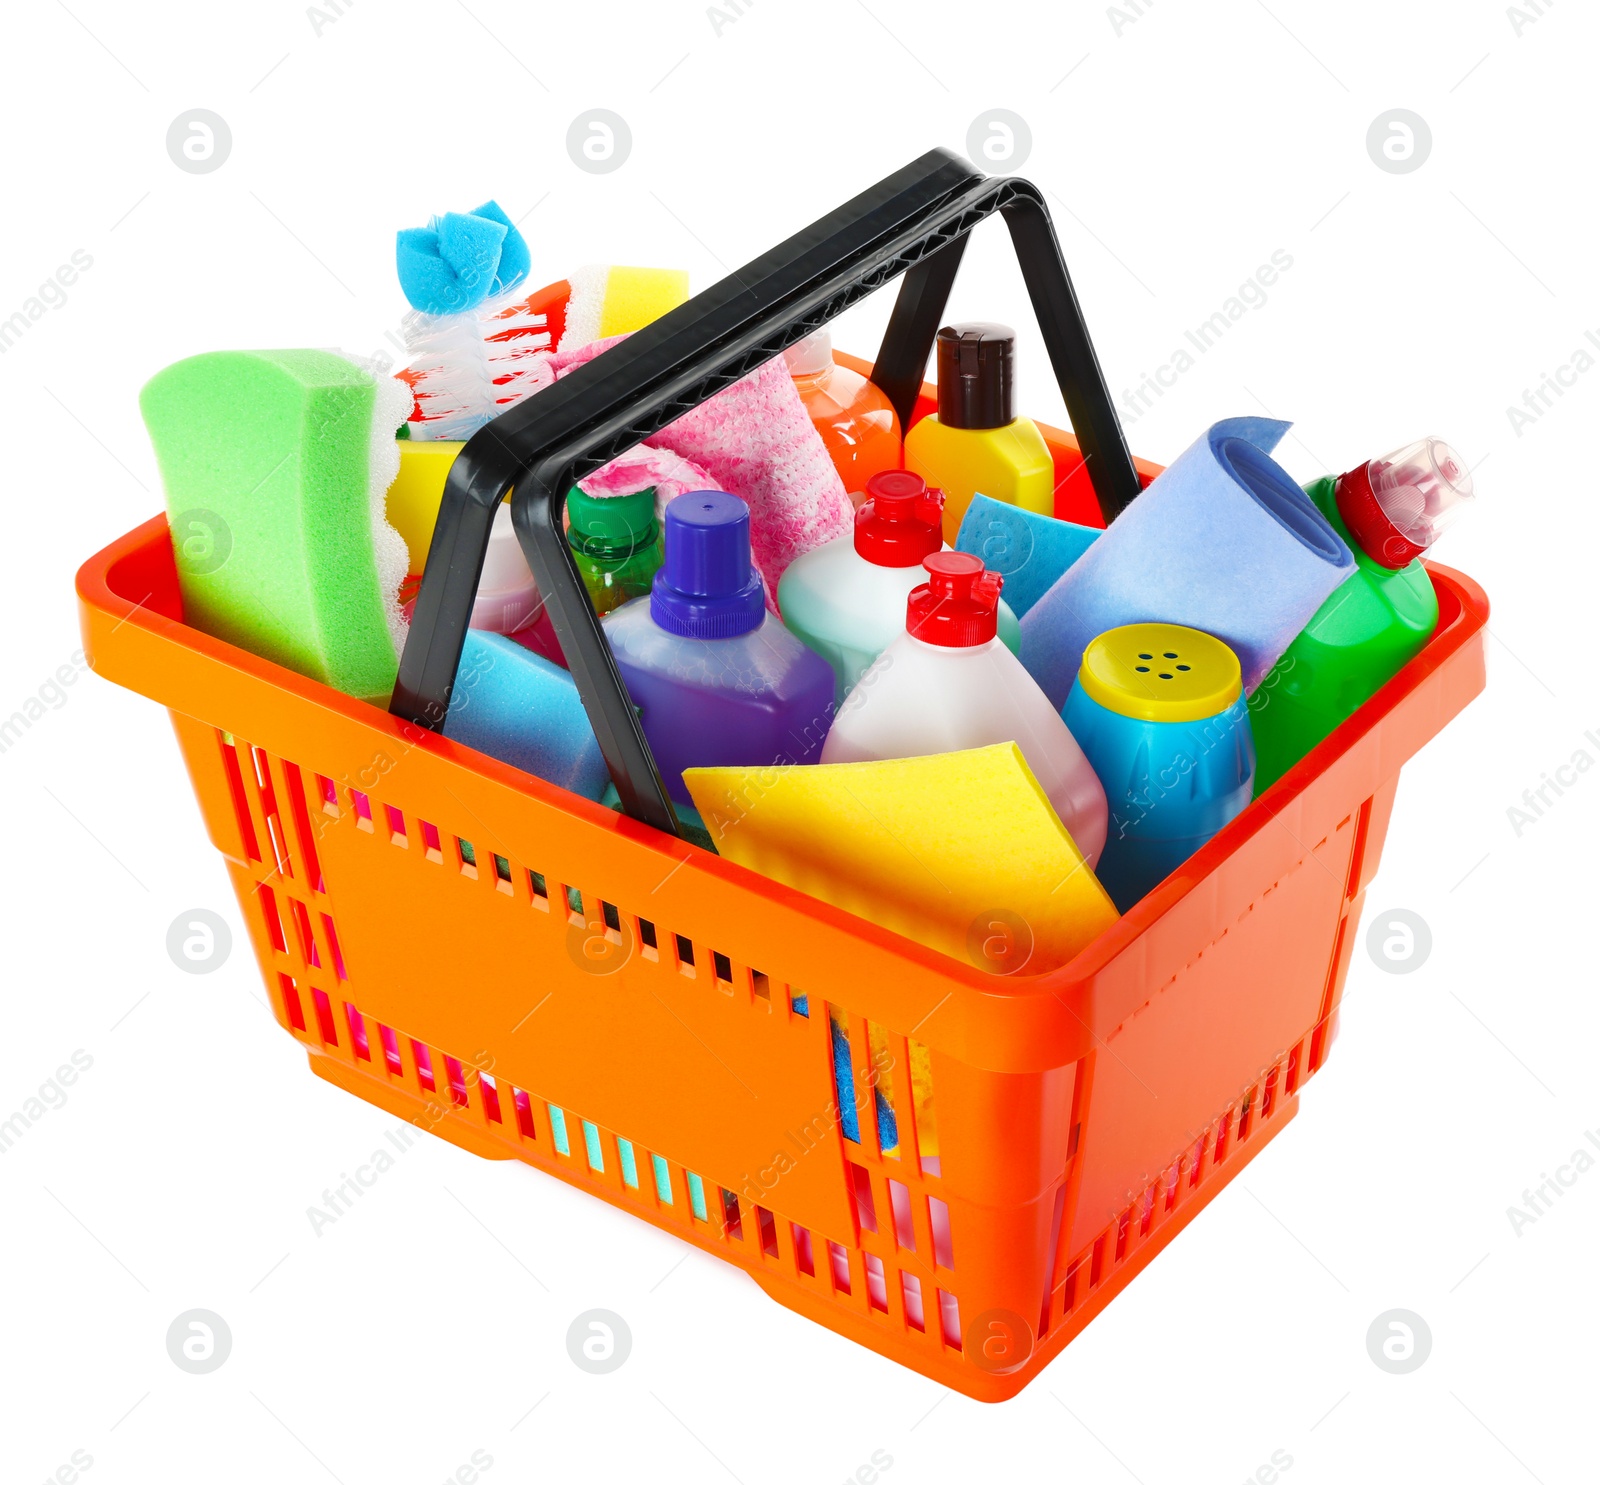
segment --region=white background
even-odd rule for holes
[[[527,7],[500,0],[303,5],[70,2],[8,7],[3,40],[8,225],[0,238],[0,320],[80,248],[93,265],[0,359],[8,475],[0,716],[22,706],[78,648],[71,576],[82,559],[159,508],[159,486],[135,397],[159,367],[203,348],[302,345],[383,351],[404,307],[393,276],[393,231],[494,196],[523,224],[539,283],[591,260],[687,265],[699,289],[935,143],[963,150],[974,119],[1004,106],[1031,126],[1026,175],[1043,185],[1116,394],[1162,363],[1278,248],[1294,260],[1260,305],[1128,431],[1136,452],[1165,462],[1217,417],[1268,410],[1298,420],[1281,456],[1297,478],[1338,471],[1430,431],[1454,441],[1475,467],[1481,499],[1439,553],[1486,585],[1493,601],[1489,691],[1408,767],[1368,915],[1403,906],[1431,925],[1432,956],[1412,975],[1384,975],[1358,947],[1338,1047],[1291,1128],[1014,1403],[984,1408],[857,1348],[769,1302],[745,1276],[536,1172],[428,1141],[320,1238],[305,1215],[395,1121],[309,1075],[300,1049],[271,1023],[221,862],[204,840],[169,726],[156,705],[87,676],[0,757],[6,916],[0,1119],[81,1048],[94,1065],[0,1160],[0,1480],[38,1482],[83,1450],[94,1481],[441,1482],[485,1450],[485,1477],[840,1482],[885,1450],[890,1484],[1032,1477],[1090,1482],[1241,1482],[1283,1450],[1288,1482],[1592,1480],[1600,1169],[1518,1234],[1507,1210],[1600,1128],[1593,936],[1600,771],[1588,773],[1519,835],[1507,810],[1581,748],[1600,761],[1594,608],[1596,368],[1520,433],[1506,411],[1600,331],[1593,198],[1598,18],[1590,7],[1463,0],[1219,0],[989,5],[949,0],[725,0],[720,23],[696,0]],[[992,223],[971,246],[950,312],[1020,325],[1024,408],[1062,421],[1003,230]],[[236,930],[232,959],[211,976],[180,974],[164,950],[168,924],[195,906],[222,912]],[[611,1376],[587,1376],[565,1354],[567,1324],[592,1306],[627,1318],[633,1355]],[[197,1378],[167,1359],[168,1323],[196,1306],[222,1314],[234,1335],[227,1364]],[[614,174],[583,174],[564,147],[570,122],[597,106],[629,121],[633,153]],[[1426,1318],[1433,1352],[1413,1374],[1389,1376],[1367,1356],[1368,1324],[1396,1306]],[[169,124],[199,106],[227,119],[233,152],[213,174],[182,173],[164,148]],[[1398,106],[1431,125],[1432,155],[1412,174],[1385,173],[1367,154],[1368,125]],[[889,305],[882,295],[838,327],[838,344],[870,353]]]

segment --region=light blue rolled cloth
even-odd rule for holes
[[[962,520],[955,544],[957,550],[981,556],[987,569],[1002,574],[1004,599],[1020,620],[1073,564],[1103,532],[1098,528],[1088,527],[1046,516],[981,495],[975,493]]]
[[[1023,664],[1058,708],[1064,703],[1089,642],[1108,630],[1136,622],[1171,622],[1203,630],[1225,641],[1240,658],[1245,691],[1252,691],[1333,590],[1355,570],[1354,558],[1338,534],[1286,472],[1269,456],[1291,424],[1252,416],[1218,421],[1140,494],[1021,620]]]

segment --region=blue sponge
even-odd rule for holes
[[[1355,570],[1354,557],[1324,516],[1270,455],[1290,424],[1250,417],[1224,420],[1214,425],[1142,492],[1030,610],[1021,623],[1021,661],[1057,708],[1064,704],[1088,644],[1101,633],[1136,622],[1169,622],[1196,628],[1223,640],[1240,659],[1245,692],[1252,691],[1329,595]]]
[[[980,556],[988,569],[1004,577],[1004,599],[1020,620],[1067,569],[1083,555],[1102,531],[1027,510],[975,493],[962,520],[955,544],[956,550]]]
[[[611,780],[573,679],[566,670],[508,638],[486,631],[468,630],[443,732],[447,737],[597,802]]]
[[[860,1143],[860,1130],[854,1083],[851,1048],[847,1032],[839,1019],[831,1017],[830,1033],[837,1103],[841,1131],[850,1142]],[[896,1116],[882,1089],[875,1082],[873,1090],[879,1148],[885,1152],[898,1148],[899,1140]]]
[[[433,219],[427,227],[401,229],[396,238],[396,267],[401,287],[413,308],[428,314],[443,315],[470,311],[490,295],[506,292],[527,277],[531,260],[526,242],[497,203],[490,201],[469,213],[448,213]]]
[[[507,229],[490,293],[499,294],[508,291],[526,278],[531,268],[531,255],[526,241],[497,202],[491,200],[476,208],[471,215],[505,225]]]

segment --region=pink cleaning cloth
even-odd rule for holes
[[[576,483],[585,493],[594,497],[622,496],[653,487],[656,492],[656,516],[662,520],[666,504],[681,494],[693,491],[722,489],[709,472],[670,449],[641,444],[606,464]]]
[[[787,566],[799,556],[852,530],[854,513],[845,487],[805,408],[782,356],[766,363],[645,441],[645,446],[673,451],[709,474],[717,487],[741,497],[751,508],[752,557],[771,599]],[[557,377],[594,358],[625,337],[618,336],[555,352],[552,363]]]
[[[666,505],[679,495],[693,491],[724,489],[706,470],[668,448],[641,444],[577,482],[588,495],[602,498],[620,496],[655,487],[655,510],[658,521],[664,519]],[[767,606],[776,617],[778,612],[773,588],[757,568]]]

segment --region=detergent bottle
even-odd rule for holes
[[[836,675],[835,701],[842,700],[885,647],[904,632],[907,598],[927,578],[922,559],[941,549],[942,491],[929,488],[921,476],[905,469],[877,473],[867,483],[866,498],[855,516],[853,532],[803,554],[787,567],[778,588],[779,608],[788,629],[830,663]],[[999,604],[999,637],[1014,654],[1020,647],[1020,629],[1016,617],[1003,601]]]
[[[1107,839],[1107,802],[1104,790],[1065,722],[1018,660],[997,637],[1001,576],[985,570],[981,559],[965,552],[939,551],[922,560],[927,582],[912,591],[906,605],[905,629],[862,676],[836,716],[822,751],[823,764],[928,756],[1010,742],[1017,744],[1033,775],[1092,869]],[[982,800],[943,801],[943,807],[982,809]]]
[[[648,595],[624,604],[603,617],[603,627],[671,799],[689,811],[693,809],[681,772],[699,766],[816,763],[833,714],[834,674],[826,662],[797,639],[766,609],[761,580],[751,566],[749,508],[740,498],[717,490],[678,495],[666,508],[664,526],[665,560]]]
[[[854,505],[860,506],[868,480],[881,470],[898,469],[903,461],[900,422],[887,396],[865,376],[834,361],[830,333],[824,329],[815,332],[785,351],[785,359],[812,424],[819,433]]]
[[[1341,476],[1307,485],[1307,493],[1355,554],[1358,570],[1337,587],[1252,694],[1249,703],[1258,759],[1256,793],[1264,791],[1376,692],[1423,648],[1439,620],[1437,596],[1421,558],[1475,496],[1465,461],[1447,444],[1430,436]]]
[[[941,327],[936,340],[938,410],[915,423],[905,437],[904,464],[947,492],[943,519],[945,540],[953,546],[974,493],[1045,516],[1054,515],[1054,464],[1039,427],[1014,412],[1015,333],[1007,326],[990,322],[969,322]]]
[[[656,493],[654,487],[623,495],[595,497],[574,486],[567,499],[568,539],[582,582],[598,614],[603,615],[637,597],[647,595],[663,559],[663,545],[655,509]]]

